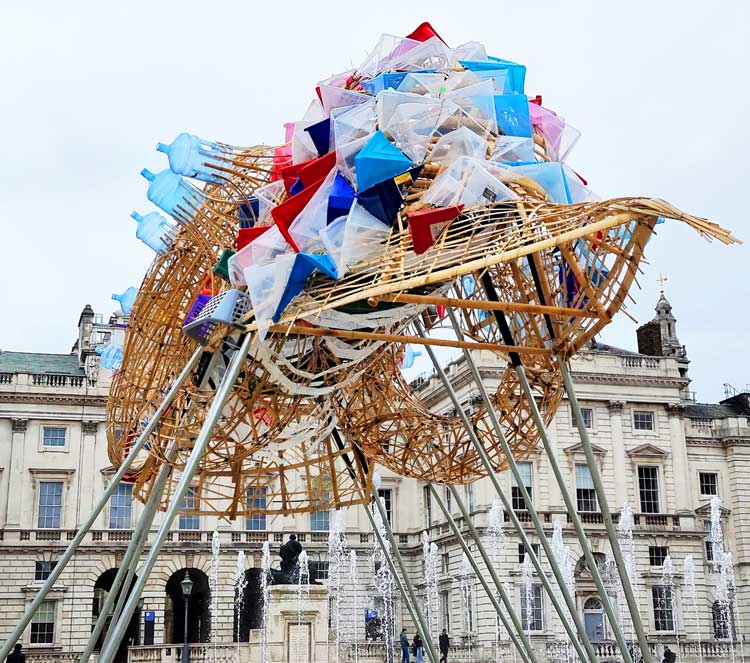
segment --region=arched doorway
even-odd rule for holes
[[[183,569],[174,572],[165,585],[165,589],[167,596],[167,601],[165,613],[165,639],[174,644],[182,643],[184,638],[185,614],[185,604],[180,583],[184,579],[187,571],[193,583],[191,594],[188,603],[188,639],[190,643],[202,643],[209,642],[210,636],[210,593],[208,577],[203,571],[195,568]]]
[[[118,569],[109,569],[99,576],[94,586],[94,598],[92,608],[92,630],[102,610],[113,585]],[[140,645],[140,610],[136,609],[131,619],[125,634],[119,645],[115,659],[116,663],[124,663],[127,659],[127,645]],[[95,646],[95,651],[100,651],[104,639],[110,626],[111,616],[111,611],[104,626]],[[133,577],[128,593],[128,595],[137,578]],[[122,589],[115,598],[115,602],[112,606],[113,610]]]
[[[584,603],[583,610],[585,631],[589,640],[593,642],[599,642],[606,639],[604,612],[602,604],[599,598],[595,597],[589,597]]]
[[[237,589],[235,589],[235,602],[233,636],[235,641],[248,642],[250,630],[262,628],[262,620],[263,602],[261,581],[262,577],[262,569],[250,568],[245,571],[245,586],[241,598]]]

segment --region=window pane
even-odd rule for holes
[[[132,500],[133,484],[120,483],[110,499],[109,524],[109,529],[130,529],[131,525],[132,507]]]
[[[718,495],[718,478],[716,473],[699,473],[700,494],[702,495],[711,496]]]
[[[386,515],[388,523],[393,528],[392,509],[392,489],[378,489],[378,495],[382,500],[382,502],[386,511]]]
[[[199,505],[199,501],[196,487],[189,487],[186,492],[181,504],[179,508],[186,510],[193,510],[197,509]],[[197,515],[181,513],[179,517],[179,529],[184,530],[196,530],[200,529],[200,517]]]
[[[442,627],[450,632],[450,595],[448,591],[442,591],[440,597],[441,603],[441,607]]]
[[[43,427],[43,447],[60,448],[65,446],[66,427]]]
[[[650,566],[663,566],[665,560],[668,554],[668,547],[664,546],[649,546],[649,560]]]
[[[521,586],[521,612],[522,622],[526,629],[530,631],[543,631],[543,618],[541,585],[532,585],[531,592],[530,601],[527,601],[527,587]]]
[[[35,581],[46,581],[55,567],[57,562],[46,561],[35,561]]]
[[[577,464],[575,468],[576,470],[576,486],[577,508],[578,512],[597,512],[598,508],[593,481],[589,467],[585,464]]]
[[[432,524],[432,511],[430,487],[425,485],[423,488],[424,516],[425,518],[425,527],[430,528]]]
[[[593,425],[593,408],[581,408],[581,411],[585,428],[591,429]],[[571,422],[573,427],[577,427],[577,420],[571,407]]]
[[[267,486],[260,487],[250,486],[246,492],[246,501],[247,509],[249,514],[246,519],[246,530],[261,531],[266,530],[267,526],[266,514],[252,513],[253,510],[267,509]]]
[[[660,513],[659,503],[658,482],[658,468],[647,466],[645,467],[638,467],[639,492],[640,494],[641,512],[646,513]]]
[[[634,430],[646,430],[650,431],[654,430],[654,416],[653,412],[645,411],[639,411],[635,410],[633,414]]]
[[[61,516],[62,496],[63,482],[48,482],[44,481],[39,483],[38,523],[37,521],[37,528],[60,528],[61,524]]]
[[[311,531],[328,531],[330,528],[330,510],[322,510],[320,511],[313,511],[311,514]],[[322,500],[327,503],[330,498],[329,493],[324,493]],[[376,509],[375,505],[371,505]]]
[[[673,631],[674,627],[672,603],[672,591],[670,587],[662,586],[656,586],[652,588],[652,599],[654,614],[655,629],[658,631]]]
[[[40,605],[31,622],[30,642],[33,644],[50,644],[54,643],[54,623],[55,603],[52,601],[43,601]]]
[[[529,495],[533,501],[532,478],[532,462],[522,462],[517,464],[520,476]],[[522,511],[527,509],[525,501],[519,488],[513,476],[512,481],[511,493],[513,509]]]

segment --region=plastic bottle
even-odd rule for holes
[[[219,183],[225,179],[221,172],[215,169],[214,165],[220,164],[221,152],[216,144],[202,139],[197,136],[186,133],[181,133],[169,144],[157,143],[157,151],[167,154],[171,169],[174,173],[210,183]]]
[[[138,222],[138,227],[136,231],[136,237],[143,242],[158,254],[163,254],[171,248],[176,232],[174,225],[169,222],[166,218],[157,212],[152,212],[143,216],[134,211],[130,216]]]
[[[112,299],[119,302],[122,313],[126,316],[130,315],[136,297],[138,293],[138,289],[134,287],[130,287],[120,294],[112,294]]]

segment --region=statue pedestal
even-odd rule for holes
[[[321,585],[310,585],[302,588],[302,601],[299,600],[297,585],[277,585],[270,588],[268,612],[268,636],[270,663],[329,663],[328,599],[328,588]],[[261,652],[259,644],[251,657],[252,661],[262,662]]]

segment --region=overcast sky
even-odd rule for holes
[[[152,255],[135,237],[130,211],[152,212],[140,168],[160,170],[167,162],[153,147],[183,131],[239,145],[280,142],[283,122],[299,118],[312,97],[315,81],[358,64],[382,32],[405,35],[423,20],[430,20],[451,46],[475,39],[486,44],[488,53],[528,65],[527,94],[542,94],[545,102],[584,134],[568,161],[601,196],[652,195],[732,228],[741,239],[750,240],[748,218],[749,16],[746,2],[609,2],[491,1],[263,2],[5,2],[0,5],[0,113],[3,155],[0,162],[1,296],[0,350],[67,352],[75,336],[78,316],[85,303],[106,316],[116,308],[109,295],[139,284]],[[665,289],[678,320],[678,337],[688,348],[693,386],[701,400],[721,399],[725,381],[739,387],[750,382],[748,343],[749,243],[737,248],[708,243],[679,223],[665,223],[646,251],[648,259],[631,311],[641,323],[653,317],[660,271],[669,279]],[[603,333],[602,341],[634,349],[635,325],[622,315]]]

